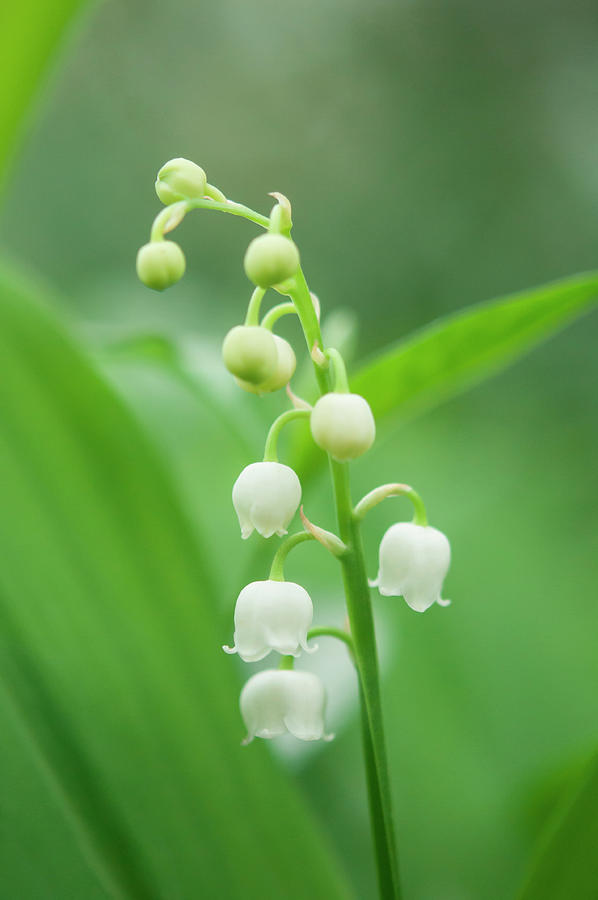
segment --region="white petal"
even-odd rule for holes
[[[437,598],[431,598],[429,594],[423,594],[418,592],[412,593],[411,591],[405,590],[403,597],[410,608],[417,612],[424,612],[435,603]]]
[[[289,670],[265,670],[251,677],[242,690],[240,700],[241,711],[248,733],[244,743],[248,743],[255,737],[270,739],[287,731],[299,739],[308,741],[324,739],[329,741],[333,735],[325,735],[324,728],[325,691],[320,679],[312,673]]]
[[[240,697],[240,708],[248,733],[246,740],[248,742],[254,737],[270,738],[284,733],[286,729],[284,722],[285,702],[284,687],[280,678],[281,672],[277,670],[264,670],[251,677],[243,687]]]
[[[253,526],[249,524],[244,524],[246,525],[241,525],[241,534],[243,541],[249,538],[253,532],[255,530]]]
[[[321,740],[324,735],[324,724],[325,692],[321,681],[315,674],[306,672],[290,671],[283,674],[291,677],[286,679],[286,697],[287,703],[284,721],[288,731],[300,740],[308,741]]]
[[[242,590],[237,600],[235,611],[235,645],[242,659],[247,662],[253,662],[263,658],[273,649],[284,655],[298,656],[307,639],[307,632],[311,625],[313,617],[313,605],[308,593],[299,584],[268,580],[250,583]]]
[[[377,581],[380,593],[386,596],[403,596],[410,607],[417,611],[422,612],[440,600],[442,584],[450,563],[450,545],[444,534],[429,526],[420,526],[413,523],[397,523],[387,530],[380,544],[380,568]]]
[[[249,465],[242,471],[233,487],[232,497],[243,537],[247,538],[254,528],[264,537],[270,537],[274,534],[284,534],[299,505],[301,497],[301,486],[296,474],[290,467],[276,462],[261,462]]]

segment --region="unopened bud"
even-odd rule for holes
[[[282,283],[295,274],[300,262],[298,249],[292,240],[279,234],[268,233],[255,238],[248,247],[245,255],[244,262],[245,271],[249,279],[259,287],[266,288]]]
[[[275,374],[278,360],[278,352],[274,336],[268,329],[258,326],[236,326],[229,331],[224,340],[222,350],[223,361],[229,372],[238,378],[253,385],[258,385],[264,382]]]
[[[185,271],[186,263],[184,253],[178,244],[169,240],[149,242],[141,247],[137,254],[136,267],[139,279],[147,286],[155,290],[161,291],[174,284],[181,279]]]
[[[168,205],[178,201],[189,199],[198,199],[204,197],[206,193],[206,174],[202,168],[191,161],[184,158],[174,158],[162,166],[158,173],[155,185],[156,193],[163,204]]]
[[[275,371],[268,379],[258,384],[253,384],[242,379],[237,378],[237,383],[245,390],[259,395],[276,391],[286,386],[294,374],[296,366],[296,359],[295,354],[290,344],[285,340],[277,335],[273,335],[277,352],[277,361]]]
[[[312,435],[316,444],[329,453],[336,460],[342,462],[357,458],[368,450],[375,438],[375,422],[369,405],[363,397],[357,394],[331,392],[321,397],[315,405],[310,420]]]

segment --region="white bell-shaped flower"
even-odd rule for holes
[[[272,649],[283,655],[298,656],[302,649],[308,652],[314,652],[318,646],[308,647],[307,633],[312,624],[313,608],[311,598],[304,588],[293,582],[267,580],[254,582],[244,587],[238,597],[235,610],[234,648],[224,647],[225,652],[238,654],[246,662],[255,662],[265,658]]]
[[[326,699],[324,687],[320,679],[312,673],[292,670],[264,670],[251,677],[242,689],[240,700],[240,708],[248,733],[243,743],[247,744],[257,737],[269,739],[288,733],[303,741],[331,740],[334,735],[326,735],[324,729],[324,715]]]
[[[450,564],[450,544],[445,535],[433,527],[404,522],[392,525],[383,536],[379,551],[379,570],[377,579],[371,584],[378,587],[380,594],[387,596],[403,596],[408,605],[415,611],[422,612],[435,603],[445,606],[451,602],[441,599],[442,585]]]
[[[232,499],[238,517],[243,540],[248,538],[255,528],[263,537],[268,538],[275,534],[280,536],[287,533],[287,528],[299,505],[301,498],[301,485],[295,472],[289,467],[278,462],[266,461],[251,464],[242,470],[233,487]]]

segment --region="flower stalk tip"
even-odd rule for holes
[[[292,390],[290,384],[286,384],[286,393],[294,408],[297,409],[311,410],[312,406],[306,401],[302,398],[295,394]]]
[[[298,419],[305,418],[309,418],[311,414],[311,407],[306,408],[298,408],[286,411],[279,416],[273,423],[270,429],[266,440],[264,452],[264,461],[277,461],[278,457],[277,452],[278,438],[282,429],[289,423]]]
[[[414,517],[413,522],[418,525],[426,526],[428,523],[426,509],[423,501],[420,495],[410,486],[406,484],[396,483],[389,483],[380,486],[374,489],[364,496],[354,508],[354,517],[358,520],[363,519],[369,510],[370,510],[387,498],[404,496],[410,499],[414,508]]]
[[[348,549],[346,545],[337,535],[318,526],[311,522],[305,514],[301,505],[300,512],[300,517],[307,532],[331,553],[337,557],[341,557],[346,553]]]

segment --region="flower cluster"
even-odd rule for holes
[[[394,483],[377,486],[352,509],[345,464],[365,454],[375,441],[376,425],[369,402],[351,391],[343,359],[337,348],[323,347],[319,325],[319,304],[308,290],[300,264],[300,254],[290,235],[292,222],[290,202],[279,193],[269,219],[225,198],[220,190],[208,184],[204,170],[187,160],[177,159],[168,162],[159,172],[155,189],[165,208],[154,221],[150,242],[140,249],[137,260],[138,277],[147,285],[160,291],[182,277],[186,262],[180,246],[164,239],[190,209],[205,208],[242,215],[266,228],[266,233],[251,241],[244,258],[244,269],[253,286],[244,322],[232,328],[223,341],[222,360],[241,388],[258,396],[285,388],[293,406],[274,421],[266,441],[263,459],[246,465],[233,485],[232,499],[244,540],[255,531],[264,539],[285,535],[301,503],[302,487],[296,471],[278,460],[277,443],[281,429],[295,419],[308,419],[313,442],[329,456],[333,472],[340,537],[313,524],[301,512],[305,529],[285,539],[276,551],[268,579],[251,582],[241,590],[235,606],[233,646],[223,649],[252,664],[274,652],[280,655],[280,667],[261,671],[249,678],[241,693],[240,708],[247,730],[246,744],[255,737],[272,738],[287,732],[304,741],[329,739],[324,726],[325,690],[317,675],[292,668],[295,658],[318,649],[310,640],[317,634],[342,638],[351,650],[367,705],[367,687],[362,673],[364,641],[373,641],[373,633],[312,626],[313,603],[304,586],[284,579],[283,563],[289,551],[302,541],[314,539],[339,559],[352,591],[352,602],[370,603],[358,533],[359,523],[371,508],[388,497],[405,496],[414,504],[414,521],[392,524],[380,543],[378,578],[373,582],[382,596],[402,596],[410,608],[421,613],[435,604],[446,605],[440,594],[450,561],[450,543],[440,531],[428,525],[425,508],[418,494],[408,485]],[[320,397],[312,406],[289,390],[296,363],[295,352],[288,342],[272,332],[277,320],[290,313],[299,317],[315,368]],[[289,298],[260,318],[260,306],[269,289]],[[351,618],[352,605],[347,602],[351,627],[359,623]]]

